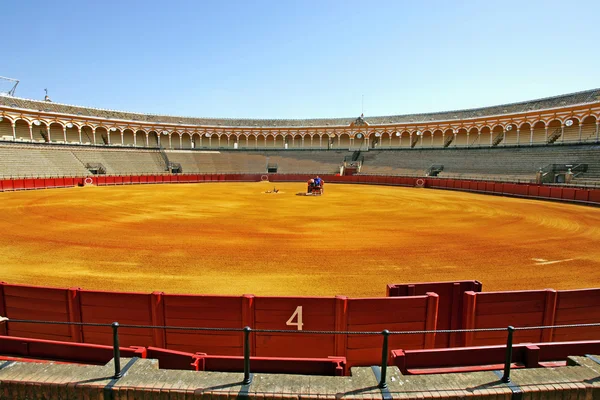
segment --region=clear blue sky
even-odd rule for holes
[[[361,98],[363,94],[365,116],[401,114],[478,107],[543,97],[600,87],[600,1],[529,0],[511,1],[331,1],[132,1],[35,1],[21,0],[2,3],[2,51],[0,75],[20,79],[17,96],[42,100],[45,87],[55,102],[141,112],[190,116],[272,118],[351,117],[361,114]]]

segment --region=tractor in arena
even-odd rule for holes
[[[317,178],[308,180],[307,191],[307,195],[322,195],[324,190],[324,181],[320,178],[317,175]]]

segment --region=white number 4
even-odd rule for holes
[[[288,320],[286,323],[287,326],[297,326],[297,330],[301,331],[303,326],[302,310],[302,306],[298,306],[292,315]],[[297,318],[297,322],[293,322],[294,318]]]

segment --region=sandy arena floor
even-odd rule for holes
[[[384,296],[386,283],[478,279],[484,283],[484,290],[541,289],[549,287],[557,289],[600,287],[600,208],[436,190],[375,186],[328,184],[323,197],[295,196],[306,188],[302,183],[276,184],[279,194],[265,194],[275,185],[267,183],[206,183],[201,184],[95,187],[0,193],[0,280],[13,283],[125,291],[216,294]]]

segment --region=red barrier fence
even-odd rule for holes
[[[521,327],[534,326],[546,326],[564,324],[594,323],[600,320],[600,289],[593,289],[558,291],[549,289],[537,291],[493,292],[485,293],[465,292],[463,315],[463,329],[474,329],[512,325]],[[588,327],[584,328],[570,328],[517,331],[515,335],[515,342],[541,342],[582,340],[597,339],[600,332],[600,327]],[[505,341],[506,335],[502,332],[466,332],[463,344],[467,346],[500,344]]]
[[[16,357],[22,361],[56,361],[60,362],[104,365],[114,358],[113,346],[45,340],[19,337],[6,337],[0,336],[0,354],[4,357]],[[243,356],[233,356],[209,355],[202,353],[188,353],[159,348],[131,346],[133,347],[119,347],[121,357],[138,357],[158,360],[160,369],[171,369],[201,371],[243,372]],[[347,373],[345,357],[311,358],[252,357],[252,371],[263,373],[286,373],[310,375],[343,376]]]
[[[202,353],[192,353],[169,350],[160,348],[147,347],[147,358],[158,359],[160,369],[172,369],[202,371],[235,372],[244,372],[244,358],[240,356],[209,355]],[[343,376],[347,373],[345,357],[309,358],[251,357],[252,372],[265,373],[284,373],[310,375]]]
[[[250,354],[255,357],[306,358],[346,357],[348,366],[377,364],[381,357],[381,335],[358,335],[351,332],[410,331],[428,331],[447,327],[451,329],[481,329],[511,326],[525,327],[596,323],[600,320],[600,289],[555,291],[551,289],[535,291],[495,292],[481,293],[465,289],[480,290],[481,284],[475,281],[391,285],[388,290],[408,297],[363,298],[287,297],[168,295],[161,293],[119,293],[0,284],[0,315],[19,320],[42,320],[109,324],[116,320],[122,324],[150,326],[146,328],[122,327],[119,332],[121,345],[155,347],[192,353],[199,352],[224,356],[242,356],[243,333],[173,329],[168,327],[244,328],[276,330],[285,332],[252,332]],[[105,345],[112,343],[110,326],[53,325],[10,322],[0,326],[4,335]],[[495,331],[459,332],[450,334],[424,333],[393,335],[389,338],[389,347],[405,350],[430,349],[435,347],[500,345],[506,342],[506,330]],[[600,327],[516,330],[514,343],[586,340],[599,338]],[[342,334],[293,333],[293,331],[350,332]],[[437,289],[441,295],[429,292],[419,295],[422,290]],[[444,340],[436,340],[438,334]]]
[[[468,291],[481,292],[482,288],[481,282],[477,281],[461,281],[457,282],[437,282],[405,284],[391,284],[387,285],[387,297],[424,295],[429,292],[433,292],[439,295],[439,309],[438,314],[437,329],[442,330],[452,330],[461,329],[463,324],[462,315],[464,292]],[[461,346],[462,335],[458,333],[437,333],[435,347],[439,348]]]
[[[572,202],[595,205],[600,203],[600,189],[561,187],[516,183],[487,182],[451,179],[386,176],[377,176],[359,175],[349,176],[323,175],[322,177],[326,183],[353,183],[415,187],[438,188],[521,197]],[[259,182],[266,176],[270,182],[304,182],[314,176],[307,174],[180,174],[176,175],[123,175],[57,178],[30,178],[4,179],[0,180],[0,191],[11,191],[82,186],[86,183],[101,186],[123,185],[136,184],[222,182]]]
[[[79,362],[89,364],[94,364],[103,365],[109,362],[113,357],[113,346],[108,346],[89,344],[44,340],[28,338],[14,337],[4,337],[0,336],[0,354],[20,357],[46,359],[67,362]],[[121,357],[137,357],[146,358],[146,349],[142,347],[119,347]]]
[[[437,325],[439,330],[448,329],[479,329],[505,327],[510,325],[519,327],[561,325],[593,323],[600,321],[600,289],[589,289],[556,291],[551,289],[535,291],[481,292],[482,284],[477,281],[420,283],[397,285],[388,285],[387,292],[389,296],[414,296],[433,291],[439,295],[439,315]],[[579,328],[542,329],[517,331],[514,338],[515,342],[540,342],[586,340],[598,339],[600,335],[600,327],[586,327],[585,329]],[[461,346],[480,346],[502,344],[506,339],[506,333],[501,331],[493,332],[461,332],[445,334],[441,333],[436,334],[436,348]]]
[[[242,356],[243,332],[195,331],[167,328],[173,326],[217,328],[242,328],[282,330],[294,332],[311,330],[330,331],[431,330],[436,329],[438,300],[437,294],[409,297],[368,298],[286,297],[176,295],[160,293],[122,293],[36,287],[1,283],[0,288],[0,315],[11,319],[93,323],[110,323],[117,321],[122,325],[167,326],[166,328],[119,328],[121,346],[150,346],[194,353],[198,352],[228,356]],[[307,358],[346,357],[349,366],[378,364],[381,359],[381,336],[346,335],[254,332],[252,340],[251,355],[261,357]],[[111,327],[105,326],[56,325],[10,322],[0,325],[6,335],[65,341],[110,345],[112,341]],[[436,334],[395,335],[390,341],[391,346],[410,349],[433,348]]]
[[[441,373],[492,370],[501,369],[506,357],[506,345],[471,347],[423,350],[392,350],[392,364],[397,366],[403,374]],[[568,356],[583,356],[587,354],[596,354],[600,349],[600,341],[581,341],[577,342],[529,343],[513,345],[512,358],[513,367],[537,368],[547,366],[565,365]]]

